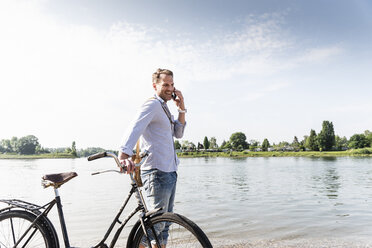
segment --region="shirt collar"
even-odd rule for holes
[[[160,97],[156,94],[155,93],[155,98],[159,100],[162,104],[166,104],[166,102]]]

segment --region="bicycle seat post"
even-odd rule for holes
[[[55,200],[57,205],[58,213],[60,221],[63,237],[65,245],[66,248],[70,248],[69,238],[68,237],[66,225],[63,213],[61,201],[58,189],[57,187],[54,187],[55,196]]]

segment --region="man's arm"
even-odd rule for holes
[[[177,138],[182,138],[183,136],[184,130],[186,123],[185,117],[185,113],[179,112],[178,119],[179,120],[175,121],[174,132],[174,136]],[[186,110],[183,96],[180,90],[175,90],[175,94],[179,97],[174,100],[179,110],[184,111]]]
[[[122,144],[120,148],[118,157],[121,164],[127,166],[127,171],[131,172],[134,168],[133,162],[129,159],[133,154],[133,148],[139,138],[153,118],[155,114],[154,108],[155,106],[153,101],[147,101],[141,108],[141,110],[132,124],[127,130],[126,134],[123,139]]]

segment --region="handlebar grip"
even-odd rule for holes
[[[88,161],[91,161],[97,159],[102,158],[107,156],[107,153],[106,152],[102,152],[100,153],[99,153],[92,155],[87,158]]]

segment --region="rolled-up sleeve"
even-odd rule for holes
[[[186,121],[185,124],[183,124],[177,120],[175,120],[174,123],[174,136],[177,138],[182,138],[184,133],[185,125],[186,127]]]
[[[137,141],[153,118],[155,114],[154,108],[155,106],[154,101],[148,101],[143,105],[142,105],[141,109],[137,115],[137,116],[130,126],[128,127],[124,136],[121,143],[122,144],[119,149],[122,152],[130,156],[134,155],[133,154],[133,149]]]

